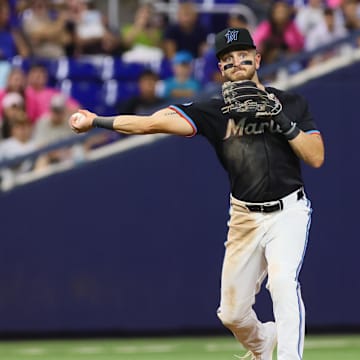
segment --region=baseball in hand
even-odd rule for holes
[[[79,133],[83,131],[81,130],[84,125],[86,117],[86,116],[79,112],[75,112],[77,113],[72,114],[70,118],[70,126],[73,131],[77,133]]]
[[[81,114],[83,113],[77,112],[73,114],[72,117],[74,121],[75,124],[79,123],[86,118],[85,115]]]

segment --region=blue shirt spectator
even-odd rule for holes
[[[11,27],[10,20],[10,8],[8,2],[4,0],[0,0],[0,60],[8,60],[17,55],[21,55],[23,57],[27,57],[29,54],[29,49],[26,44],[26,43],[21,34],[17,29]]]
[[[190,52],[184,51],[177,52],[172,61],[173,67],[174,76],[167,79],[163,81],[160,92],[160,95],[165,98],[172,99],[188,99],[194,96],[200,89],[200,83],[193,78],[193,68],[192,64],[193,58]]]

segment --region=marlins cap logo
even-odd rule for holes
[[[215,39],[215,45],[216,55],[219,60],[219,56],[223,53],[234,50],[247,49],[254,49],[256,48],[252,38],[249,32],[246,28],[227,28],[216,34]]]
[[[238,30],[230,30],[230,29],[224,34],[226,35],[224,35],[227,41],[227,43],[231,43],[232,41],[236,41],[238,40],[238,36],[239,32]]]

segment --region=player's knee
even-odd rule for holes
[[[278,274],[274,276],[269,275],[268,284],[268,288],[271,294],[276,293],[282,292],[286,289],[294,289],[298,286],[298,282],[292,274]]]
[[[227,314],[219,313],[217,315],[221,322],[225,327],[230,329],[236,325],[236,321],[235,317],[226,315]]]
[[[225,327],[229,329],[240,328],[242,323],[246,322],[247,314],[245,311],[232,312],[226,311],[218,310],[217,314],[219,319]]]

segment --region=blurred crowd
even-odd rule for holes
[[[29,153],[48,145],[73,136],[67,124],[68,116],[85,104],[70,92],[66,92],[59,82],[51,81],[46,63],[64,58],[80,60],[92,58],[111,57],[129,63],[140,63],[144,65],[136,80],[136,90],[125,98],[115,97],[115,109],[117,113],[132,114],[147,114],[167,104],[192,99],[206,98],[220,92],[221,80],[212,46],[215,33],[226,27],[248,27],[261,54],[263,66],[288,58],[303,51],[313,50],[347,36],[360,28],[360,0],[290,0],[218,1],[234,6],[226,13],[209,13],[197,11],[202,1],[181,1],[174,16],[161,12],[154,1],[137,1],[136,11],[130,15],[127,21],[113,28],[109,24],[106,14],[97,8],[98,2],[90,0],[0,0],[0,162]],[[31,162],[24,162],[14,165],[14,169],[19,172],[41,169],[74,156],[73,147],[65,147],[43,154]],[[121,137],[97,135],[83,144],[84,152],[97,146],[116,140]],[[314,57],[303,66],[310,66],[338,54],[343,48],[339,47]],[[360,46],[360,41],[354,41],[352,47]],[[152,66],[161,63],[161,68]]]

